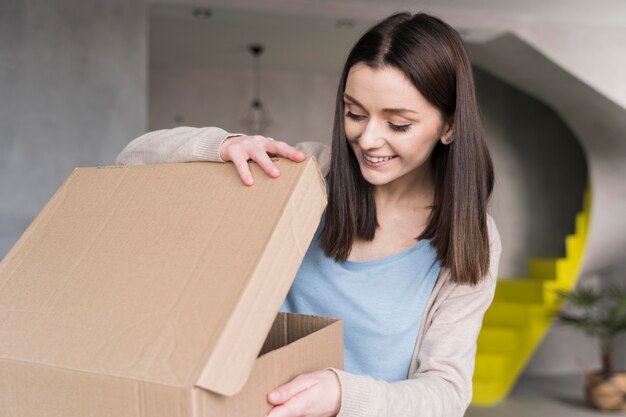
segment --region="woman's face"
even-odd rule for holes
[[[362,174],[366,181],[374,185],[385,185],[401,178],[403,182],[412,180],[431,168],[429,161],[432,151],[439,140],[447,139],[452,133],[447,123],[443,122],[440,112],[428,102],[399,69],[392,67],[374,70],[362,63],[357,63],[349,70],[344,95],[344,116],[346,136],[359,163]]]

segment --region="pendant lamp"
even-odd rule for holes
[[[261,45],[257,44],[253,44],[249,46],[249,50],[253,57],[253,71],[254,75],[253,82],[253,98],[250,106],[242,122],[247,134],[256,134],[260,135],[265,133],[266,128],[271,124],[271,120],[266,109],[260,99],[260,73],[259,64],[260,56],[265,48]]]

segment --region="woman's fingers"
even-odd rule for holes
[[[275,388],[268,396],[267,401],[275,406],[269,412],[268,417],[332,416],[336,416],[341,408],[341,384],[335,373],[331,370],[322,370],[311,373],[301,374],[288,383]]]
[[[269,156],[267,152],[258,148],[256,148],[250,151],[250,158],[256,162],[263,170],[266,174],[272,177],[279,177],[280,173],[279,169],[275,165]]]
[[[270,393],[268,397],[271,403],[276,404],[281,404],[289,400],[301,392],[316,384],[319,381],[310,373],[302,374],[296,377],[291,381],[276,388]]]
[[[281,141],[273,141],[266,145],[267,151],[277,156],[281,156],[292,160],[296,162],[302,162],[306,157],[306,155],[290,145],[285,142]]]
[[[236,169],[244,184],[249,185],[253,185],[254,181],[247,161],[251,159],[257,163],[263,170],[268,175],[275,178],[279,176],[280,172],[271,159],[269,154],[287,158],[296,162],[300,162],[306,159],[306,155],[284,142],[265,137],[258,135],[252,136],[238,136],[229,138],[224,141],[220,150],[220,155],[223,160],[228,161],[232,161]]]
[[[311,408],[310,405],[311,400],[306,390],[297,394],[284,403],[273,407],[266,416],[269,417],[290,417],[309,416],[314,414],[309,412]]]
[[[230,150],[230,156],[229,158],[233,163],[240,177],[245,185],[250,185],[250,186],[254,184],[254,180],[251,174],[250,169],[248,163],[248,155],[241,150],[243,149],[236,147]]]

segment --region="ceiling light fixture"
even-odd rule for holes
[[[261,45],[257,44],[249,45],[249,51],[253,56],[253,71],[254,75],[253,84],[253,99],[250,107],[242,122],[243,126],[247,129],[247,133],[260,135],[264,133],[267,127],[271,124],[271,120],[260,99],[260,70],[259,66],[260,56],[265,48]]]
[[[194,18],[203,19],[207,19],[211,17],[213,13],[211,9],[207,8],[198,7],[193,9],[192,14]]]
[[[344,28],[348,29],[354,27],[356,23],[354,19],[348,19],[343,18],[335,20],[335,24],[336,28],[340,29]]]

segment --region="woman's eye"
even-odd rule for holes
[[[391,123],[389,124],[391,128],[391,129],[397,132],[404,132],[408,131],[411,125],[412,124],[402,125],[396,125]]]
[[[411,125],[412,124],[402,125],[398,125],[391,123],[389,123],[390,128],[394,131],[397,132],[404,132],[408,131]],[[366,118],[366,116],[357,115],[349,111],[344,115],[347,117],[353,120],[358,121],[362,120]]]
[[[357,115],[349,111],[346,113],[346,117],[347,117],[354,120],[361,120],[366,116],[363,116]]]

